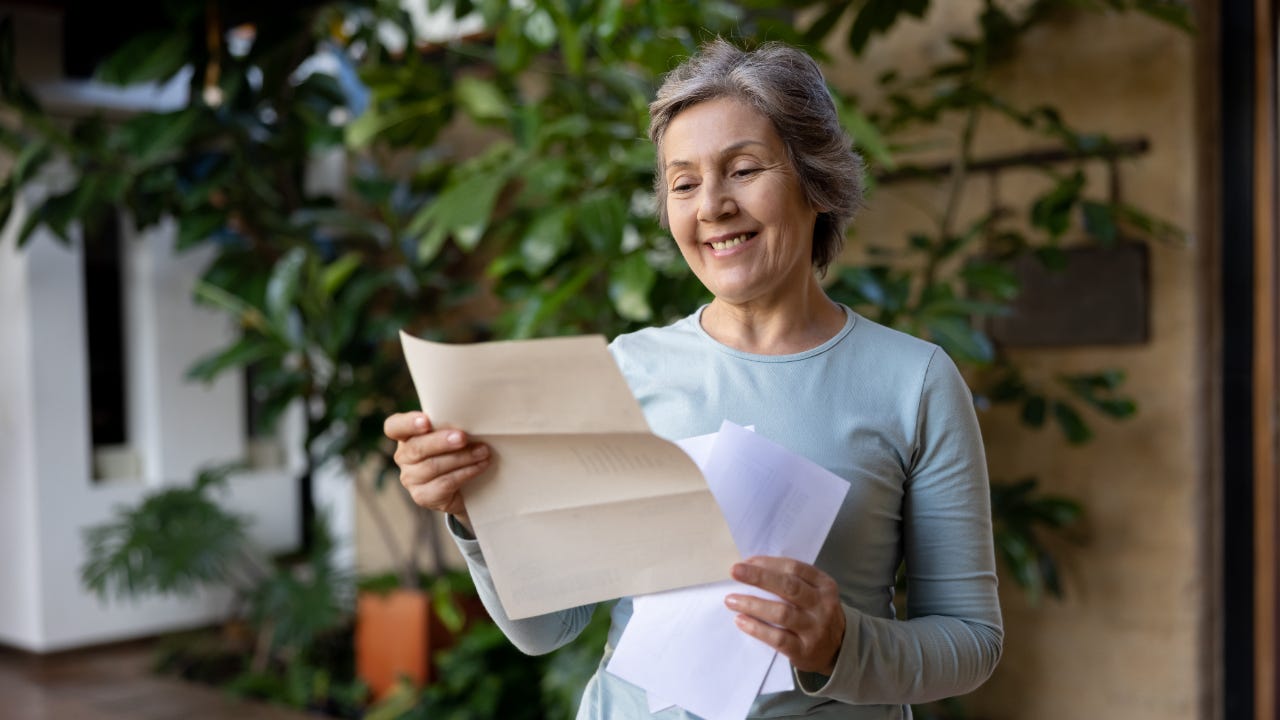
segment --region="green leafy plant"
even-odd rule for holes
[[[154,594],[192,595],[197,591],[230,588],[235,596],[232,617],[241,617],[254,631],[252,670],[261,673],[274,662],[284,666],[311,646],[316,638],[342,625],[349,614],[348,580],[333,561],[333,543],[323,521],[315,529],[316,540],[305,557],[296,562],[274,562],[252,544],[246,533],[248,521],[221,508],[215,497],[231,467],[201,472],[191,487],[165,489],[150,494],[136,507],[119,509],[114,520],[84,530],[89,554],[81,569],[82,583],[101,598],[129,599]]]
[[[190,595],[204,588],[242,583],[257,560],[248,554],[247,520],[224,510],[211,496],[212,491],[223,486],[228,469],[202,471],[192,486],[166,489],[152,494],[137,507],[118,509],[114,521],[86,529],[84,536],[88,556],[81,569],[82,585],[101,598],[127,598],[150,594]]]

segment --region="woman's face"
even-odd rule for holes
[[[805,198],[782,141],[769,119],[736,99],[722,98],[696,104],[680,112],[669,124],[660,147],[670,229],[684,257],[696,276],[720,300],[736,305],[778,302],[791,293],[803,293],[812,277],[811,248],[817,212]]]

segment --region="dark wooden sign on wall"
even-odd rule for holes
[[[992,337],[1005,346],[1018,347],[1107,346],[1144,344],[1149,340],[1149,248],[1142,242],[1122,242],[1113,247],[1085,246],[1064,250],[1065,262],[1061,268],[1050,267],[1031,255],[1021,257],[1015,268],[1021,288],[1010,315],[991,319]]]

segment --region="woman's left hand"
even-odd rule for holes
[[[781,598],[781,602],[740,594],[729,594],[725,600],[726,606],[739,613],[735,622],[742,631],[773,647],[788,658],[797,670],[832,675],[844,636],[845,618],[836,583],[829,575],[809,564],[786,557],[754,557],[732,566],[733,579],[773,593]]]

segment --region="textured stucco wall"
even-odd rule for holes
[[[1054,428],[1038,432],[1023,429],[1013,411],[986,411],[982,419],[993,479],[1011,479],[1035,474],[1049,490],[1079,499],[1086,508],[1085,545],[1063,547],[1068,598],[1032,607],[1009,580],[1002,587],[1007,633],[1004,660],[991,681],[965,703],[977,715],[994,720],[1104,718],[1162,720],[1195,717],[1207,682],[1197,671],[1202,646],[1197,627],[1203,579],[1196,552],[1205,539],[1198,499],[1202,471],[1197,433],[1201,376],[1195,360],[1204,333],[1196,322],[1197,287],[1194,238],[1187,245],[1151,244],[1151,340],[1140,346],[1017,351],[1013,356],[1030,378],[1047,383],[1058,373],[1119,366],[1128,372],[1127,390],[1139,403],[1138,417],[1118,423],[1090,415],[1097,437],[1085,447],[1068,447]],[[1193,37],[1140,16],[1079,14],[1033,32],[1015,63],[1000,69],[995,79],[1003,95],[1022,108],[1051,103],[1078,129],[1102,131],[1118,138],[1147,137],[1152,151],[1120,165],[1123,199],[1186,229],[1194,228],[1199,177],[1195,176]],[[833,46],[838,61],[828,71],[833,84],[874,102],[873,79],[887,66],[916,67],[947,52],[945,33],[962,28],[978,3],[954,0],[937,4],[924,22],[908,21],[890,36],[872,43],[864,58],[853,60]],[[922,182],[881,187],[856,223],[858,240],[885,243],[933,225],[920,208],[938,204],[943,188]],[[1014,152],[1044,145],[1046,141],[1027,137],[1006,121],[983,121],[977,132],[978,155]],[[1002,173],[996,190],[1002,203],[1023,208],[1049,185],[1034,173]],[[966,187],[959,225],[987,210],[991,186],[982,178]],[[1089,177],[1104,189],[1102,168],[1092,169]]]

